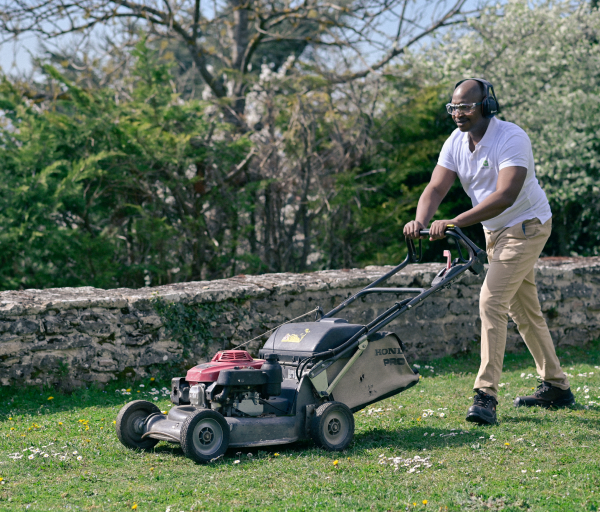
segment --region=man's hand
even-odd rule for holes
[[[430,239],[431,241],[445,238],[445,232],[448,225],[456,225],[456,220],[438,220],[433,222],[430,228]]]
[[[403,231],[406,238],[414,239],[423,238],[419,236],[419,231],[427,228],[420,222],[415,220],[410,222],[406,224]]]

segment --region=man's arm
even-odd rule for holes
[[[505,167],[499,171],[496,190],[483,201],[475,207],[459,215],[453,219],[435,221],[430,228],[430,239],[443,238],[446,228],[449,224],[453,224],[458,227],[466,227],[495,217],[514,204],[523,186],[527,173],[527,168],[518,166]]]
[[[430,220],[433,216],[454,182],[456,177],[456,173],[440,165],[436,165],[432,174],[432,178],[420,197],[417,208],[415,221],[412,221],[405,225],[404,230],[404,235],[409,238],[419,238],[419,230],[425,229]]]

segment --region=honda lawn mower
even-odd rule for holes
[[[218,352],[211,361],[191,368],[186,376],[172,379],[171,400],[174,406],[164,415],[154,403],[141,400],[132,401],[122,408],[115,422],[118,439],[128,448],[149,450],[161,440],[180,444],[186,456],[198,462],[209,462],[222,456],[228,448],[247,448],[291,443],[303,439],[312,439],[318,446],[330,451],[342,451],[351,443],[354,433],[354,413],[369,405],[395,395],[415,385],[420,377],[407,363],[401,340],[395,333],[380,330],[400,315],[421,304],[426,298],[447,286],[467,270],[477,274],[482,272],[486,255],[457,228],[449,228],[445,234],[456,246],[458,257],[451,262],[451,251],[445,251],[447,265],[437,274],[429,288],[388,288],[377,287],[409,264],[421,262],[421,239],[417,251],[413,240],[407,239],[408,255],[403,262],[326,314],[318,307],[316,321],[284,324],[275,329],[255,359],[245,350],[227,350]],[[409,295],[366,325],[352,324],[336,315],[356,300],[370,294]],[[427,236],[430,231],[422,229],[421,236]],[[463,248],[469,257],[463,256]]]

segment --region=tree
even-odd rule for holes
[[[600,250],[600,205],[597,200],[600,190],[600,70],[600,10],[590,8],[587,2],[562,1],[558,2],[543,1],[531,6],[523,0],[512,0],[500,7],[489,7],[478,17],[469,19],[467,32],[450,32],[442,44],[431,47],[425,55],[413,62],[433,79],[453,83],[467,76],[484,76],[494,84],[502,110],[501,117],[524,128],[531,138],[538,177],[550,201],[553,212],[553,234],[545,250],[550,254],[569,255],[573,254],[596,255]]]
[[[168,66],[157,64],[149,50],[141,43],[135,53],[136,63],[129,88],[130,99],[119,98],[110,88],[87,91],[70,83],[55,70],[46,68],[60,97],[38,103],[24,98],[20,87],[4,79],[0,87],[0,106],[7,122],[0,133],[0,289],[89,285],[108,288],[123,286],[137,287],[201,278],[210,273],[209,266],[229,257],[233,242],[225,234],[234,215],[242,215],[248,208],[247,192],[230,184],[229,176],[235,176],[251,149],[248,138],[227,139],[228,125],[215,122],[208,103],[197,101],[182,102],[173,90]],[[210,177],[218,183],[204,195],[196,194],[196,166],[199,161],[218,170]],[[226,264],[220,271],[221,276],[228,271]]]
[[[315,0],[294,1],[290,0],[227,0],[214,3],[212,11],[198,0],[84,0],[68,3],[58,0],[3,0],[0,9],[0,29],[7,37],[16,37],[24,33],[34,33],[46,38],[58,38],[64,35],[89,32],[98,26],[114,23],[118,20],[141,21],[149,33],[162,38],[174,38],[187,48],[196,69],[231,121],[244,131],[248,129],[244,116],[249,71],[261,65],[260,58],[284,47],[289,55],[278,55],[281,63],[290,55],[299,56],[308,45],[312,50],[310,57],[310,72],[325,77],[329,83],[344,83],[362,77],[382,68],[412,45],[440,28],[462,21],[464,16],[461,10],[465,0],[456,0],[448,6],[445,2],[430,23],[421,24],[429,2],[413,6],[408,0],[374,0],[332,3]],[[375,61],[365,61],[362,56],[366,44],[371,50],[380,49]],[[382,28],[393,23],[393,35]],[[338,51],[338,59],[332,58],[334,49]]]

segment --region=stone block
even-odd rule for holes
[[[434,298],[423,303],[415,309],[415,317],[419,320],[434,321],[443,318],[448,314],[449,308],[449,301],[441,299]]]
[[[51,374],[53,371],[58,370],[66,363],[67,359],[66,355],[59,353],[53,353],[43,352],[34,354],[32,364],[35,369],[40,371],[46,374]]]
[[[145,333],[150,333],[154,332],[164,325],[162,319],[157,315],[148,315],[146,316],[140,316],[138,324],[140,332]]]
[[[45,332],[48,334],[62,334],[72,332],[74,328],[69,321],[65,316],[50,315],[45,318],[43,322]]]
[[[153,340],[153,336],[149,334],[144,334],[137,332],[139,333],[133,333],[130,335],[123,338],[122,341],[124,345],[133,346],[141,346],[151,342]]]
[[[10,330],[12,326],[12,322],[0,322],[0,333],[4,333]]]
[[[593,289],[583,283],[572,282],[567,285],[560,288],[561,295],[563,299],[575,298],[588,297],[593,297]]]
[[[39,322],[25,318],[22,318],[12,323],[8,330],[12,334],[21,336],[27,334],[31,334],[38,333],[41,331]]]
[[[121,315],[119,318],[119,322],[126,325],[133,325],[137,323],[139,319],[136,315],[130,314],[124,314],[126,315]]]
[[[13,356],[17,355],[27,350],[27,347],[19,341],[14,341],[12,342],[0,342],[0,357],[4,357]]]

